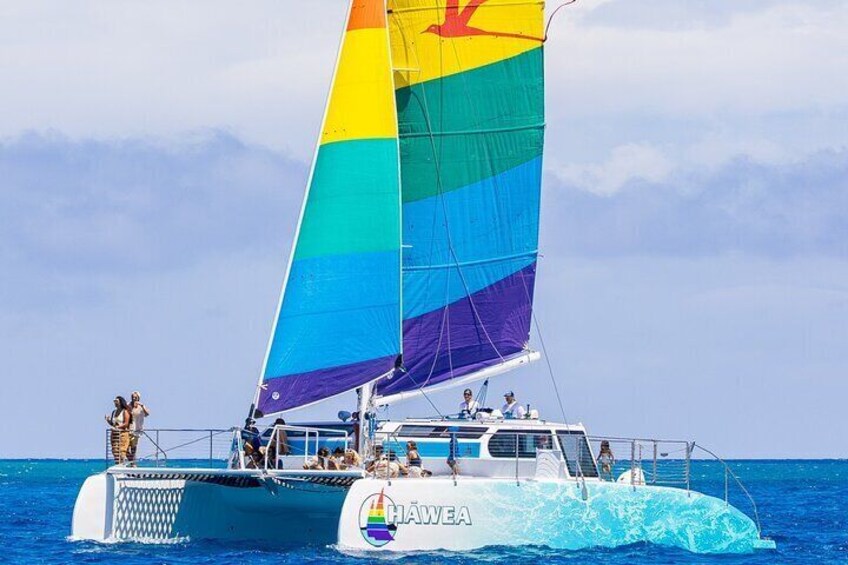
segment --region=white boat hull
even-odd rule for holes
[[[100,541],[166,541],[184,539],[223,539],[260,540],[283,544],[336,543],[337,526],[347,487],[330,484],[309,483],[299,479],[273,480],[267,477],[263,480],[257,473],[210,470],[174,470],[167,473],[128,474],[118,471],[110,471],[89,477],[81,489],[74,508],[72,527],[72,538]]]
[[[681,489],[651,486],[635,486],[606,482],[587,482],[585,496],[578,481],[553,479],[531,480],[468,478],[459,477],[455,484],[450,478],[405,479],[392,481],[365,479],[356,482],[347,494],[339,525],[339,545],[346,549],[371,551],[464,550],[488,546],[536,545],[572,550],[590,547],[613,547],[642,542],[678,547],[699,553],[743,553],[764,546],[753,521],[722,500]],[[381,492],[384,496],[382,516],[390,530],[388,537],[380,523],[380,512],[374,509]],[[369,531],[369,513],[376,522],[373,535]]]
[[[101,541],[168,541],[184,539],[227,539],[256,540],[284,544],[338,544],[342,549],[376,551],[464,550],[497,545],[533,545],[572,550],[598,546],[613,547],[642,542],[677,547],[698,553],[742,553],[773,546],[768,540],[761,540],[754,522],[735,508],[718,499],[682,489],[587,480],[584,492],[580,482],[569,479],[516,479],[459,477],[456,481],[448,477],[391,480],[332,475],[317,477],[270,476],[246,471],[202,470],[123,471],[114,469],[88,478],[79,493],[73,514],[72,537]],[[383,497],[382,512],[374,509],[381,493]]]

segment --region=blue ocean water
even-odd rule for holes
[[[327,546],[282,547],[269,545],[190,541],[161,545],[131,543],[101,544],[68,540],[73,505],[78,490],[86,476],[104,469],[103,461],[74,461],[16,460],[0,462],[0,563],[114,563],[118,562],[170,564],[236,563],[265,564],[370,563],[463,564],[513,562],[575,563],[602,562],[606,565],[642,563],[768,564],[783,563],[848,563],[848,461],[737,461],[732,464],[758,503],[764,534],[776,541],[778,549],[745,555],[696,555],[680,550],[639,544],[620,548],[568,551],[534,548],[493,547],[459,554],[443,553],[421,553],[413,555],[347,555]],[[693,466],[693,486],[702,492],[721,496],[724,486],[721,470],[712,463],[694,461]],[[742,509],[746,508],[743,499],[730,497]]]

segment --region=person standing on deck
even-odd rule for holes
[[[516,401],[513,391],[509,391],[504,394],[505,402],[501,410],[505,419],[524,419],[526,416],[526,409]]]
[[[110,442],[115,465],[123,464],[126,460],[129,441],[129,430],[132,416],[126,401],[122,396],[116,396],[113,402],[115,409],[110,415],[106,415],[105,418],[110,427]]]
[[[130,410],[132,416],[131,420],[129,442],[129,446],[127,454],[127,458],[131,465],[135,463],[138,445],[141,436],[143,435],[145,418],[150,415],[149,409],[140,401],[140,392],[135,391],[131,393]]]
[[[475,414],[479,409],[479,406],[477,401],[473,399],[473,395],[471,389],[465,389],[463,393],[464,400],[460,404],[460,409],[459,416],[466,418],[473,418]]]

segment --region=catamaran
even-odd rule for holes
[[[270,425],[259,438],[240,428],[195,432],[198,438],[166,447],[167,430],[144,431],[153,456],[112,466],[84,481],[73,512],[72,536],[92,540],[257,539],[289,543],[326,543],[353,550],[404,551],[530,544],[569,549],[648,542],[702,552],[744,552],[774,546],[762,533],[753,500],[751,517],[729,503],[728,487],[738,482],[730,468],[717,460],[725,481],[725,498],[707,496],[691,488],[692,460],[709,454],[693,442],[590,437],[583,425],[548,421],[531,408],[524,418],[510,419],[496,410],[394,421],[379,418],[379,408],[449,387],[468,387],[540,359],[530,342],[537,261],[544,130],[544,4],[541,0],[396,0],[351,0],[320,134],[262,370],[248,414],[263,419],[356,390],[358,411],[333,422]],[[425,474],[398,476],[388,463],[370,468],[355,464],[332,470],[309,464],[322,449],[355,449],[372,462],[404,456],[408,442],[414,440]],[[179,455],[177,448],[209,444],[208,462]],[[618,462],[598,455],[601,441],[616,448]],[[223,442],[227,452],[218,462],[212,447]]]

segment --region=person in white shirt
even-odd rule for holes
[[[134,391],[131,395],[131,401],[129,406],[131,414],[129,444],[127,458],[131,465],[135,464],[139,441],[144,431],[144,422],[146,417],[150,415],[148,407],[141,402],[140,392]]]
[[[524,419],[526,415],[526,409],[516,401],[513,391],[509,391],[504,394],[505,402],[501,410],[505,419]]]
[[[460,410],[459,415],[461,417],[472,418],[478,410],[479,406],[476,400],[473,399],[472,391],[469,389],[465,389],[463,393],[464,399],[459,406]]]

